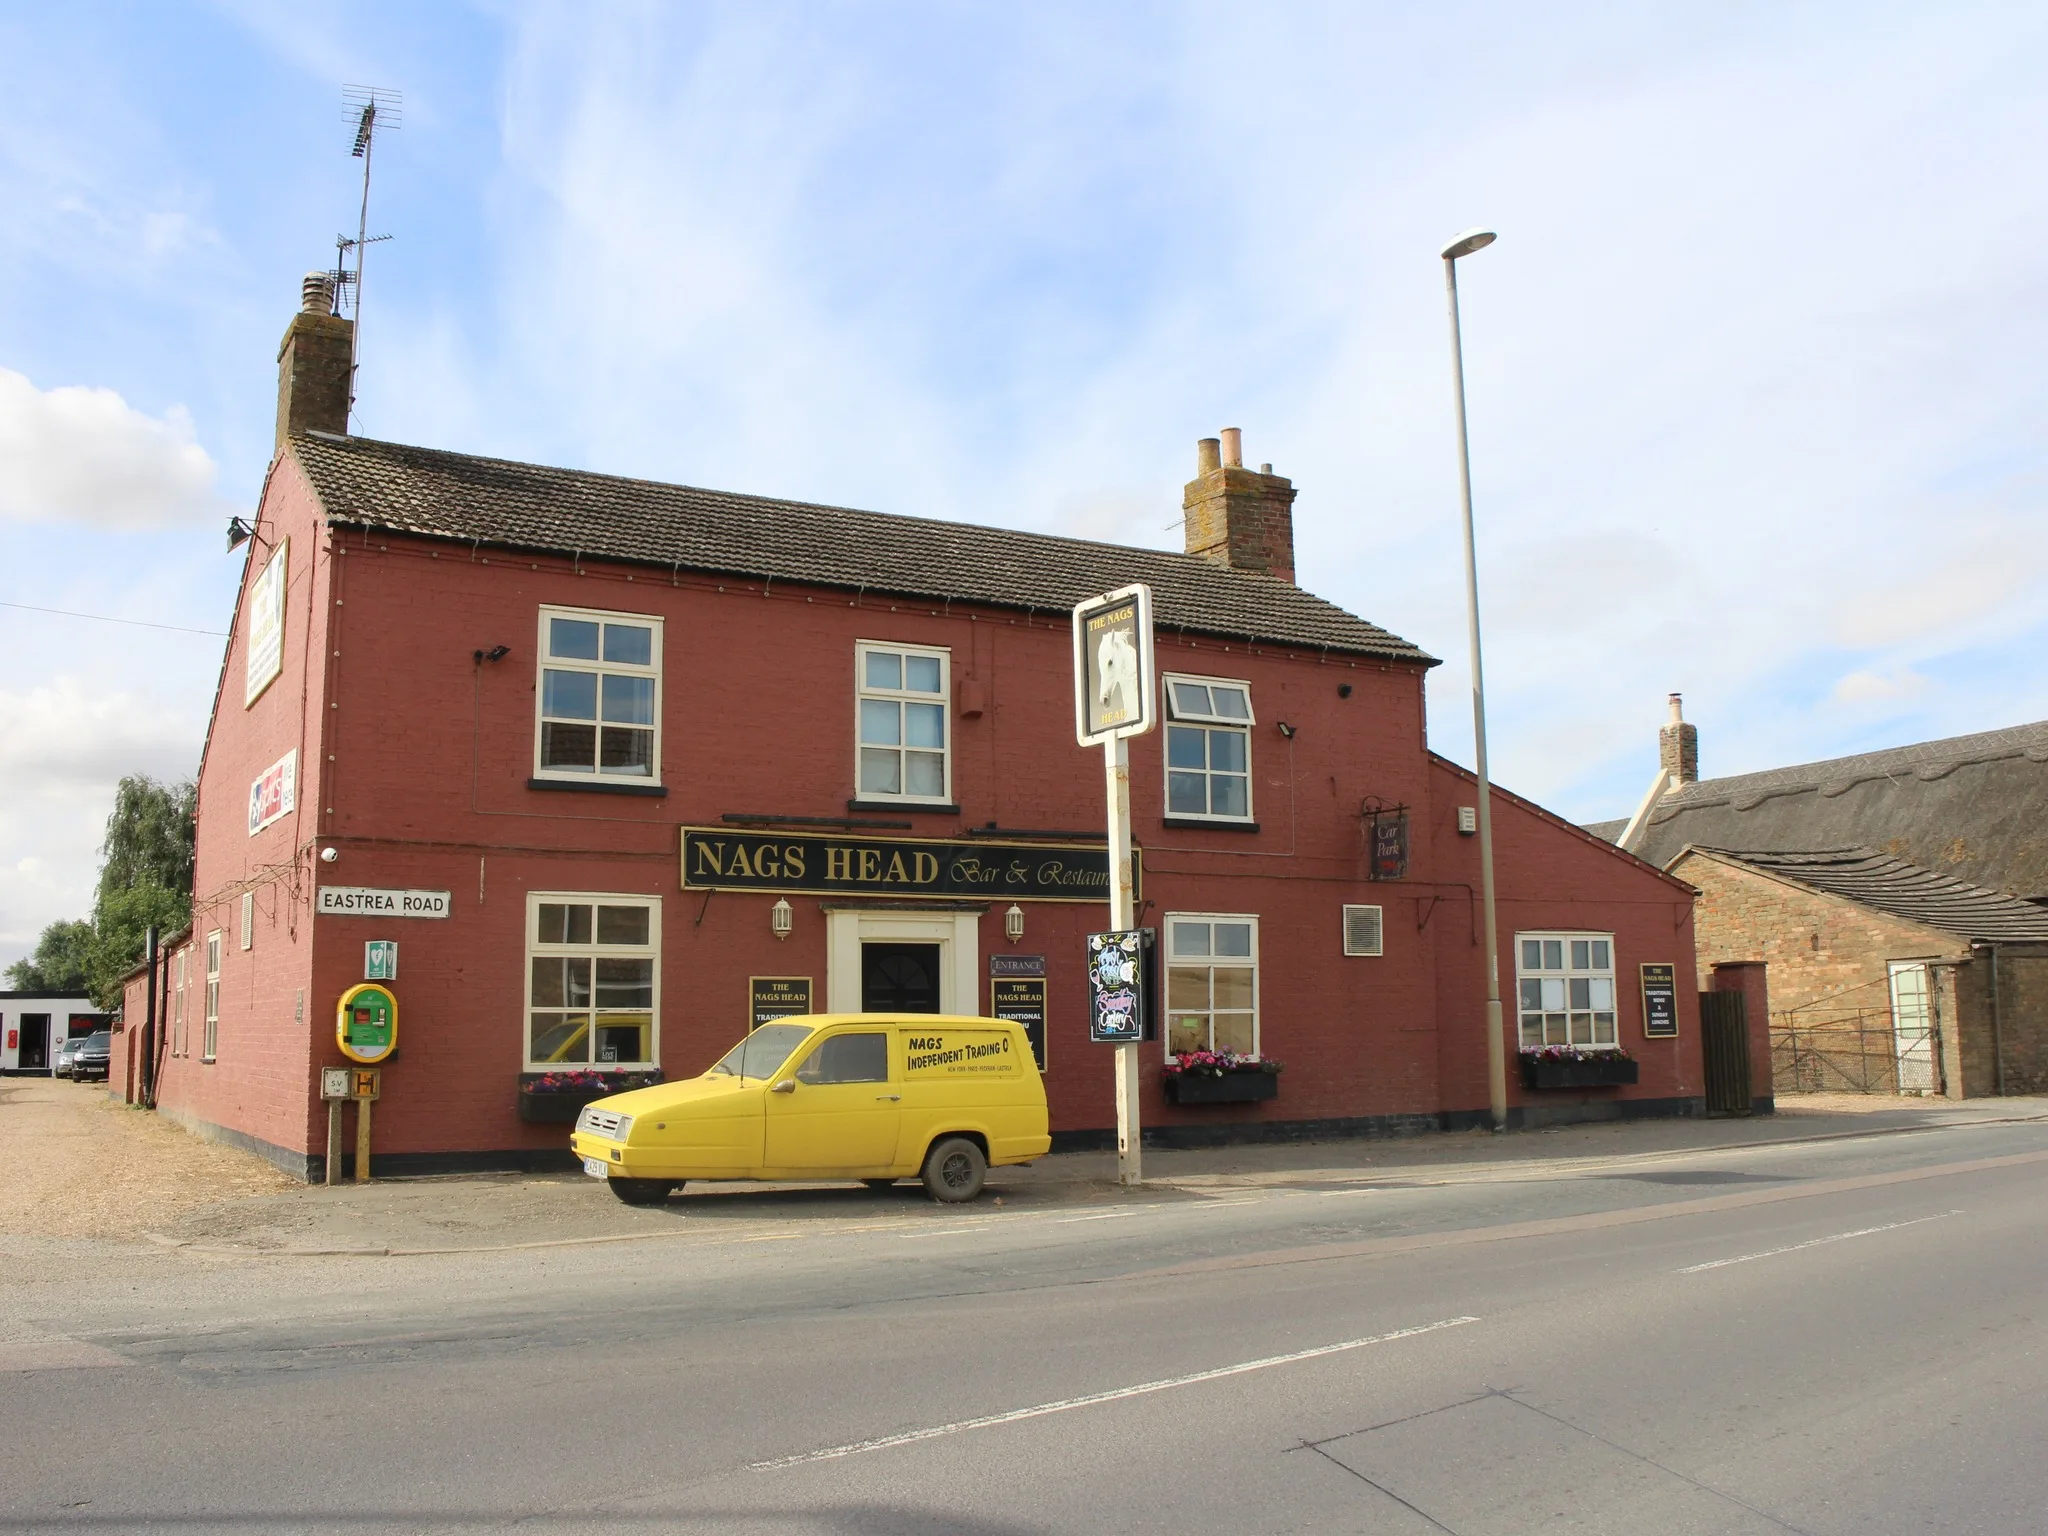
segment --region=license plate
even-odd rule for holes
[[[582,1159],[584,1171],[591,1177],[602,1179],[609,1179],[609,1169],[606,1163],[598,1159],[586,1157]]]

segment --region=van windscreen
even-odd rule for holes
[[[797,1046],[813,1033],[811,1025],[769,1024],[756,1029],[715,1064],[707,1075],[734,1075],[744,1078],[766,1078],[778,1070]]]

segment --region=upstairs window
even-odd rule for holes
[[[859,642],[856,648],[857,686],[857,794],[859,799],[949,803],[951,797],[948,717],[950,698],[949,653],[942,649]]]
[[[658,780],[662,621],[652,617],[543,607],[540,618],[540,672],[537,699],[536,776],[549,779],[617,780],[648,783]]]
[[[1249,760],[1250,728],[1254,723],[1248,682],[1169,674],[1164,679],[1168,721],[1166,728],[1166,815],[1220,821],[1249,821],[1252,815]]]
[[[1618,1043],[1612,935],[1562,932],[1516,934],[1521,1049],[1536,1050],[1549,1045],[1615,1047]]]

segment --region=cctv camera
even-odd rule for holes
[[[338,859],[338,850],[330,845],[322,849],[319,856],[322,862],[331,864]]]

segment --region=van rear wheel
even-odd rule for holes
[[[606,1180],[612,1192],[620,1201],[630,1205],[649,1206],[663,1204],[678,1186],[679,1181],[644,1178],[630,1178],[614,1177]]]
[[[987,1171],[987,1161],[979,1146],[967,1137],[947,1137],[935,1143],[927,1154],[922,1171],[922,1183],[932,1199],[945,1203],[958,1203],[972,1200],[982,1191]]]

